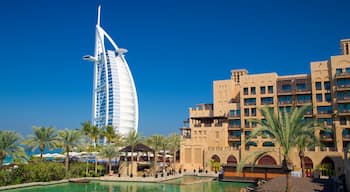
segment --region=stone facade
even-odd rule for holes
[[[350,143],[350,56],[349,52],[350,44],[350,39],[341,40],[342,54],[335,56],[331,56],[329,60],[311,62],[311,73],[284,76],[280,76],[276,73],[250,74],[245,69],[231,70],[231,79],[223,80],[217,80],[213,82],[213,104],[199,104],[194,108],[189,108],[189,118],[185,126],[181,128],[182,136],[180,151],[180,166],[186,170],[201,169],[211,170],[214,161],[218,161],[223,164],[234,161],[238,162],[256,150],[269,149],[273,151],[269,155],[258,161],[262,164],[275,164],[280,165],[282,159],[279,146],[268,136],[259,136],[247,143],[247,138],[256,125],[248,120],[264,118],[258,110],[263,107],[270,107],[276,110],[288,110],[293,106],[297,107],[307,104],[312,104],[313,108],[304,118],[315,118],[333,131],[327,132],[319,131],[315,133],[320,139],[321,145],[305,150],[307,171],[312,172],[317,168],[322,170],[326,163],[331,172],[320,174],[339,175],[344,172],[343,155],[343,148]],[[300,169],[299,156],[295,148],[290,155],[295,171]]]

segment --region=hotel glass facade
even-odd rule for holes
[[[99,127],[103,127],[109,125],[113,126],[116,132],[124,136],[125,136],[133,129],[137,130],[138,126],[138,106],[137,95],[134,81],[130,70],[124,55],[128,51],[125,49],[119,48],[113,40],[104,30],[100,25],[100,8],[99,6],[98,19],[96,27],[96,35],[95,56],[84,56],[84,59],[94,62],[93,106],[93,115],[92,120],[93,124]],[[109,43],[110,49],[106,48]]]

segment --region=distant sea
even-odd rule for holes
[[[39,149],[37,149],[33,151],[31,150],[27,150],[25,151],[27,155],[29,158],[33,155],[40,154],[40,153]],[[63,149],[61,148],[56,148],[58,149],[50,150],[46,149],[44,150],[44,154],[47,153],[62,153],[63,151]],[[10,157],[6,157],[3,163],[4,164],[12,163],[13,159]]]

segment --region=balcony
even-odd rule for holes
[[[320,134],[320,141],[327,142],[332,142],[334,139],[332,134]]]
[[[340,109],[338,115],[342,116],[345,115],[350,115],[350,109],[342,109],[341,111]]]
[[[335,74],[335,78],[337,79],[350,78],[350,73],[348,72],[343,72],[341,73]]]
[[[343,133],[343,141],[350,141],[350,133]]]
[[[337,91],[343,91],[350,90],[350,84],[340,84],[342,85],[337,85]]]
[[[293,90],[291,89],[278,89],[277,91],[278,95],[288,95],[293,94]]]
[[[310,104],[313,102],[310,100],[297,100],[296,103],[297,105],[301,105]]]
[[[296,94],[306,94],[311,93],[311,90],[307,88],[303,88],[305,89],[296,89]]]
[[[229,114],[228,117],[230,119],[240,119],[241,115],[239,114]]]
[[[238,135],[229,135],[228,138],[229,141],[240,141],[240,138],[242,138]]]
[[[346,96],[342,97],[337,97],[337,103],[346,103],[350,102],[350,97]]]
[[[280,101],[277,103],[281,106],[288,106],[293,105],[293,101],[289,100],[287,101]]]
[[[304,116],[307,117],[312,117],[313,113],[312,115],[312,111],[307,111]]]
[[[240,129],[241,127],[241,125],[236,124],[238,125],[232,124],[234,125],[229,125],[229,129]]]

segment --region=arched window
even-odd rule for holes
[[[216,155],[214,155],[210,158],[215,162],[220,162],[220,160],[219,156],[215,154]]]
[[[257,164],[260,165],[277,165],[276,161],[273,157],[269,155],[266,155],[264,156],[259,159]]]
[[[237,159],[232,155],[230,155],[227,159],[227,164],[237,164]]]

